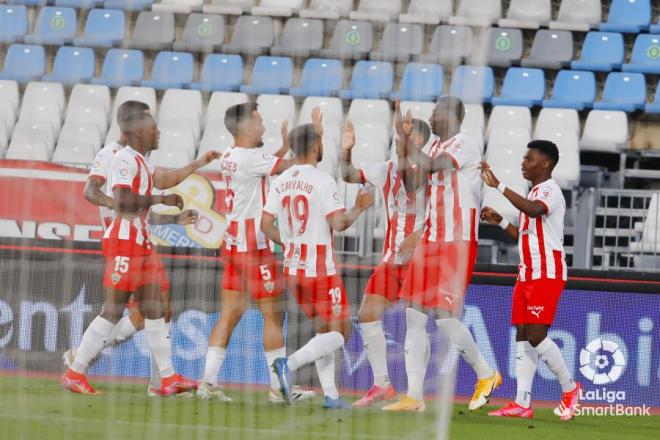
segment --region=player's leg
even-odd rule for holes
[[[347,409],[351,406],[340,398],[336,385],[335,376],[336,378],[336,350],[324,355],[315,361],[315,365],[324,396],[324,400],[323,407],[327,409]],[[349,320],[324,322],[326,320],[317,318],[317,335],[323,334],[338,333],[343,336],[344,341],[348,340],[350,333],[351,325]]]

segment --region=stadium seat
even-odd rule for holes
[[[521,66],[526,67],[534,67],[548,69],[560,69],[566,66],[570,65],[574,53],[573,36],[570,31],[552,30],[542,29],[537,31],[534,38],[529,56],[521,60]]]
[[[26,7],[22,5],[0,5],[0,43],[10,44],[22,41],[29,29],[29,21]]]
[[[118,9],[126,11],[140,11],[151,8],[153,0],[105,0],[103,5],[107,9]]]
[[[62,84],[50,82],[33,81],[28,84],[24,92],[22,102],[22,106],[44,104],[57,107],[61,113],[64,109],[64,89]]]
[[[478,127],[482,132],[485,127],[485,114],[483,106],[479,104],[465,104],[465,115],[462,124],[467,126]],[[427,117],[423,118],[425,120],[429,119],[433,109],[434,103],[431,107]]]
[[[639,73],[614,72],[609,74],[606,80],[602,96],[600,100],[594,103],[593,108],[600,110],[619,110],[627,112],[633,112],[637,110],[643,109],[646,102],[646,94],[647,90],[644,75]]]
[[[660,35],[641,34],[637,36],[633,49],[630,62],[622,65],[622,70],[626,72],[635,72],[651,74],[660,74]]]
[[[434,64],[409,63],[405,68],[398,91],[392,94],[392,98],[397,97],[402,100],[407,101],[434,101],[444,93],[444,74],[442,66]]]
[[[170,126],[170,120],[165,120],[164,124],[159,122],[158,127],[160,132],[159,139],[159,149],[170,152],[170,151],[185,152],[187,157],[186,165],[194,158],[197,149],[194,134],[188,127],[179,125],[179,126]]]
[[[389,102],[384,100],[377,100],[357,99],[352,101],[346,119],[353,122],[380,121],[389,124],[388,129],[392,122],[392,114]]]
[[[343,106],[342,102],[339,98],[327,97],[307,97],[304,101],[299,114],[298,125],[311,122],[311,111],[318,106],[323,114],[324,134],[324,143],[326,138],[332,138],[335,143],[339,144],[341,137],[341,133],[343,126]]]
[[[151,87],[158,90],[163,90],[173,88],[182,88],[187,87],[193,81],[194,73],[194,62],[192,54],[184,52],[172,52],[164,51],[158,53],[155,59],[150,80],[144,80],[140,82],[143,87]]]
[[[8,130],[4,124],[3,125],[1,118],[0,120],[0,158],[3,158],[4,156],[9,143],[10,134]],[[0,112],[2,111],[1,109]]]
[[[334,179],[338,179],[340,174],[339,155],[339,147],[337,142],[334,139],[323,136],[323,158],[318,164],[317,168],[327,174],[331,175]]]
[[[116,114],[120,105],[129,100],[144,102],[148,105],[152,114],[156,115],[156,94],[154,89],[145,87],[120,87],[117,92],[112,110],[111,121],[112,124],[116,124]]]
[[[624,56],[624,44],[623,37],[620,33],[589,32],[586,37],[582,48],[582,52],[579,59],[571,63],[571,69],[577,70],[610,71],[616,68],[620,68],[623,62]]]
[[[39,123],[45,123],[50,124],[54,133],[56,133],[60,130],[62,123],[62,114],[61,110],[58,106],[43,102],[42,103],[24,104],[21,107],[21,111],[19,117],[19,121],[30,123],[34,122]]]
[[[170,47],[174,41],[175,37],[175,28],[174,13],[167,12],[144,11],[139,13],[129,44],[130,48],[152,50],[162,50]]]
[[[89,82],[95,74],[96,66],[95,55],[93,49],[89,48],[84,48],[64,46],[59,48],[55,57],[51,74],[47,75],[42,78],[43,81],[59,82],[70,86],[80,83]]]
[[[93,127],[99,137],[99,143],[106,137],[108,126],[108,113],[102,109],[97,107],[87,106],[82,107],[69,105],[66,116],[63,129],[72,126],[78,126]]]
[[[577,111],[573,109],[553,108],[543,108],[540,112],[537,119],[535,133],[535,138],[540,138],[539,133],[549,130],[555,130],[564,131],[569,130],[574,132],[579,135],[580,129],[580,120]]]
[[[427,102],[401,101],[400,105],[402,114],[406,114],[410,110],[414,118],[420,119],[427,122],[430,118],[436,103]],[[470,112],[467,108],[471,106],[471,104],[465,104],[466,112],[466,120]],[[481,110],[483,120],[483,107]],[[481,127],[483,131],[483,124]]]
[[[292,128],[296,118],[296,109],[294,97],[286,95],[280,95],[262,94],[257,97],[258,110],[262,117],[264,125],[266,129],[264,135],[264,145],[265,151],[272,153],[281,147],[282,143],[281,136],[281,125],[285,120],[289,120],[289,127]]]
[[[191,13],[187,17],[185,26],[180,39],[173,44],[173,50],[178,51],[205,52],[212,52],[220,49],[225,40],[225,20],[224,16],[211,14]]]
[[[111,49],[106,54],[102,68],[101,75],[91,80],[92,84],[106,85],[114,88],[123,86],[139,84],[144,76],[144,56],[142,52],[137,50]]]
[[[592,28],[596,27],[601,23],[602,13],[602,7],[601,0],[562,0],[556,21],[551,21],[549,25],[550,29],[586,32]]]
[[[87,107],[102,110],[107,116],[110,112],[111,106],[110,90],[107,86],[97,85],[86,85],[80,84],[73,87],[69,100],[67,113],[71,111],[74,108],[83,108]]]
[[[430,47],[427,53],[418,58],[419,61],[427,63],[450,64],[460,64],[463,59],[468,57],[472,52],[474,36],[472,29],[468,27],[460,26],[439,25],[435,30],[433,34]]]
[[[358,138],[356,132],[356,143],[352,153],[352,161],[356,168],[365,168],[371,165],[388,160],[388,148],[389,142],[385,143],[382,139],[372,138]]]
[[[652,14],[651,0],[612,0],[609,11],[609,14],[606,22],[600,24],[599,29],[603,31],[629,33],[638,33],[648,28],[651,22]]]
[[[102,142],[102,138],[95,125],[75,122],[68,122],[63,126],[58,138],[58,143],[55,150],[56,152],[64,145],[84,144],[88,146],[92,152],[92,157],[93,159],[93,154],[100,150]]]
[[[484,51],[477,49],[472,58],[472,64],[479,64],[485,51],[487,59],[486,64],[498,67],[508,67],[522,59],[523,49],[522,31],[520,29],[506,28],[491,28],[484,38],[480,41],[480,45],[486,45],[487,49]]]
[[[19,99],[19,88],[17,82],[12,80],[0,80],[0,101],[4,103],[2,107],[8,107],[12,109],[14,113],[18,110],[20,100]]]
[[[507,14],[505,18],[499,20],[499,26],[503,27],[527,29],[537,29],[542,26],[547,26],[551,18],[551,0],[511,0]]]
[[[523,128],[529,132],[531,132],[532,124],[532,119],[529,107],[515,106],[497,105],[493,107],[490,115],[486,132],[487,139],[489,138],[493,130],[500,128]]]
[[[189,14],[194,10],[196,11],[201,9],[204,0],[162,0],[158,3],[154,3],[151,10],[159,12],[163,11],[176,13]]]
[[[256,60],[252,72],[249,85],[240,86],[240,92],[252,95],[263,94],[283,94],[288,92],[291,87],[293,79],[293,63],[291,59],[286,57],[259,56]]]
[[[656,21],[656,23],[651,25],[649,29],[649,32],[653,34],[660,34],[660,16],[658,16],[658,18]]]
[[[577,132],[571,130],[545,129],[543,130],[537,130],[537,139],[549,140],[556,144],[560,155],[558,166],[553,171],[552,176],[561,188],[570,189],[575,187],[579,184],[580,172],[579,142]]]
[[[74,142],[67,140],[58,142],[57,146],[51,160],[56,163],[76,165],[91,165],[95,156],[95,151],[87,142]]]
[[[15,81],[9,80],[0,80],[0,102],[4,102],[0,107],[0,130],[2,130],[4,141],[0,140],[1,143],[0,148],[0,157],[5,150],[8,144],[8,140],[13,130],[16,120],[19,104],[19,90],[18,85]]]
[[[461,124],[460,132],[472,138],[477,145],[482,155],[483,155],[485,148],[484,135],[483,131],[480,127],[466,124]],[[430,141],[429,144],[433,144]]]
[[[393,68],[391,63],[371,61],[363,61],[356,62],[350,82],[349,88],[340,92],[339,96],[343,99],[354,99],[358,98],[365,99],[380,99],[389,98],[393,88]]]
[[[449,24],[456,25],[479,26],[484,27],[489,26],[501,18],[501,2],[490,0],[460,0],[456,15],[449,18]]]
[[[120,44],[123,40],[125,35],[125,16],[124,12],[120,10],[100,9],[92,9],[89,13],[86,21],[83,36],[79,37],[73,39],[73,43],[77,46],[110,47]]]
[[[350,13],[349,17],[354,20],[359,20],[387,22],[390,21],[398,16],[402,9],[402,0],[360,0],[358,8]]]
[[[542,102],[543,107],[568,108],[578,110],[582,110],[586,107],[591,107],[592,104],[596,97],[596,81],[594,73],[589,71],[583,71],[561,70],[558,74],[554,82],[552,96]]]
[[[355,122],[354,125],[356,138],[358,141],[364,139],[375,139],[381,142],[378,143],[386,146],[390,144],[390,133],[387,124],[382,121],[366,121],[362,122]]]
[[[40,122],[24,121],[18,120],[14,129],[9,148],[11,149],[13,144],[17,148],[21,148],[26,145],[30,145],[36,143],[41,143],[46,149],[46,151],[49,155],[53,153],[56,134],[51,124],[47,122]]]
[[[103,1],[101,0],[54,0],[55,6],[68,7],[74,8],[80,10],[88,10],[98,6],[102,5]]]
[[[72,8],[62,7],[44,7],[40,9],[32,34],[24,36],[24,42],[28,44],[62,45],[71,42],[75,35],[77,28],[77,17],[76,10]]]
[[[523,68],[514,67],[507,70],[504,80],[500,96],[491,98],[493,105],[501,105],[524,106],[531,107],[542,104],[545,94],[545,77],[543,69]]]
[[[241,57],[237,55],[208,54],[203,63],[199,82],[194,82],[190,84],[190,88],[203,91],[237,91],[242,83],[243,79],[243,62]]]
[[[46,161],[51,157],[47,146],[43,142],[37,141],[31,141],[27,140],[23,141],[15,141],[13,138],[7,150],[5,158],[15,160]]]
[[[225,53],[234,54],[242,53],[248,55],[260,55],[266,53],[273,45],[275,37],[273,21],[271,17],[255,16],[240,16],[235,24],[230,43],[222,46]]]
[[[313,18],[333,20],[338,20],[343,17],[347,17],[352,10],[353,6],[353,0],[311,0],[309,8],[300,10],[299,15],[304,18]]]
[[[307,58],[313,53],[320,51],[323,45],[324,28],[322,20],[314,19],[290,18],[286,23],[277,45],[271,49],[271,55],[278,56],[303,57]]]
[[[494,91],[495,83],[493,71],[491,67],[483,66],[458,66],[454,71],[451,82],[450,89],[450,94],[460,98],[464,103],[473,104],[481,104],[484,102],[490,102]]]
[[[327,58],[356,59],[360,59],[364,58],[372,51],[373,41],[373,29],[371,23],[364,21],[341,20],[337,23],[332,36],[328,48],[321,51],[322,57]]]
[[[225,127],[224,121],[226,110],[231,106],[247,102],[249,97],[244,93],[222,92],[214,92],[211,96],[207,107],[204,127],[207,129],[220,126],[223,128]]]
[[[262,15],[284,17],[291,17],[293,13],[301,9],[304,5],[304,0],[261,0],[259,6],[255,6],[251,10],[252,15]]]
[[[591,110],[587,117],[580,142],[580,146],[582,150],[609,152],[618,152],[627,147],[629,138],[628,123],[628,119],[626,113],[621,111]]]
[[[211,0],[210,4],[205,4],[203,7],[203,12],[211,14],[238,15],[249,12],[251,8],[255,6],[257,0]]]
[[[161,101],[158,118],[159,124],[167,120],[172,126],[176,125],[179,127],[186,127],[193,132],[195,140],[198,141],[200,136],[201,119],[202,115],[202,96],[199,91],[193,90],[170,89],[165,92]]]
[[[653,102],[646,104],[644,109],[646,113],[656,114],[660,114],[660,80],[656,86]]]
[[[399,21],[402,23],[415,23],[433,25],[437,25],[442,21],[447,21],[452,14],[453,10],[453,0],[411,0],[408,11],[399,15]]]
[[[44,47],[34,45],[12,44],[6,52],[5,56],[3,69],[0,75],[0,79],[12,80],[23,83],[38,79],[44,75],[46,62]]]
[[[307,60],[303,68],[300,87],[291,89],[290,94],[294,96],[334,96],[338,94],[343,85],[343,67],[341,61],[329,59],[312,59]]]
[[[377,61],[402,62],[408,62],[412,56],[419,56],[422,52],[424,40],[423,30],[421,25],[393,23],[388,23],[385,27],[379,50],[370,53],[370,59]]]
[[[150,153],[149,162],[150,165],[156,168],[181,168],[187,165],[192,161],[192,157],[189,151],[180,149],[173,150],[162,147],[156,150],[155,150]],[[169,144],[169,138],[164,141]],[[181,142],[176,140],[173,142]]]

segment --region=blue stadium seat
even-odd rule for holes
[[[500,96],[493,97],[492,102],[493,105],[526,106],[531,107],[541,104],[545,94],[545,77],[543,69],[514,67],[508,69],[504,78],[503,84]]]
[[[77,46],[110,47],[120,44],[123,40],[125,35],[125,25],[126,21],[124,12],[120,10],[102,9],[92,9],[88,14],[83,35],[82,37],[74,38],[73,43]]]
[[[194,61],[191,53],[162,51],[158,53],[155,59],[150,80],[143,80],[140,84],[144,87],[151,87],[158,90],[162,90],[170,88],[187,88],[189,84],[193,81],[194,73]]]
[[[43,6],[47,4],[49,0],[9,0],[5,3],[12,4],[30,6]]]
[[[103,0],[55,0],[54,3],[56,6],[69,7],[88,10],[98,6],[102,5]]]
[[[147,9],[150,9],[153,2],[153,0],[104,0],[104,7],[108,9],[119,9],[127,11],[139,11]]]
[[[67,85],[76,85],[74,84],[89,82],[95,74],[96,67],[95,62],[95,55],[93,49],[89,48],[84,48],[64,46],[58,49],[54,62],[51,74],[47,75],[42,78],[43,81],[58,82]]]
[[[652,14],[651,0],[613,0],[611,4],[607,21],[601,24],[598,28],[603,31],[629,33],[637,33],[648,28],[651,22]]]
[[[392,98],[397,97],[403,101],[434,101],[443,94],[444,88],[444,74],[442,66],[435,64],[410,63],[406,65],[400,84],[398,92],[392,94]]]
[[[562,70],[558,74],[555,80],[553,88],[552,97],[542,101],[543,107],[566,108],[580,110],[591,107],[596,96],[596,81],[594,73],[590,71],[584,71]]]
[[[343,84],[343,67],[341,61],[336,59],[323,59],[311,58],[306,61],[301,76],[300,87],[291,89],[290,94],[297,97],[318,96],[336,96],[342,88]]]
[[[643,109],[646,102],[646,95],[647,89],[644,75],[640,73],[630,73],[614,72],[609,74],[606,80],[601,100],[594,103],[594,109],[603,110],[618,110],[628,112],[633,112],[637,110]]]
[[[21,41],[28,31],[29,24],[26,6],[20,5],[0,5],[0,43],[15,43]]]
[[[44,48],[42,46],[18,44],[13,44],[8,49],[5,57],[3,70],[0,74],[0,79],[13,80],[24,83],[39,79],[45,72],[46,60]]]
[[[101,75],[102,76],[92,79],[92,84],[106,85],[110,87],[117,87],[133,85],[138,85],[144,76],[144,56],[142,52],[137,50],[111,49],[107,53],[104,60]]]
[[[656,114],[660,114],[660,82],[659,80],[655,91],[653,103],[650,103],[646,104],[644,110],[648,113]]]
[[[254,95],[261,94],[283,94],[288,92],[292,85],[293,79],[293,63],[291,59],[286,57],[259,56],[256,60],[252,72],[249,85],[240,86],[240,92]]]
[[[25,42],[31,44],[43,44],[62,45],[73,40],[77,29],[77,17],[76,10],[72,8],[62,7],[44,7],[40,9],[33,33],[24,38]]]
[[[382,99],[390,97],[393,87],[393,83],[394,77],[392,64],[387,62],[366,61],[362,60],[357,62],[354,68],[349,87],[347,90],[342,90],[338,95],[343,99]]]
[[[589,32],[586,37],[582,49],[582,53],[579,59],[571,63],[571,69],[578,70],[611,71],[612,69],[619,68],[623,62],[624,56],[624,44],[623,37],[620,33]]]
[[[242,83],[243,79],[243,62],[241,57],[237,55],[209,54],[206,57],[202,66],[199,82],[190,83],[190,88],[196,90],[213,92],[216,91],[237,91]]]
[[[651,25],[649,29],[649,32],[655,34],[660,34],[660,16],[659,16],[656,23]]]
[[[653,74],[660,74],[660,35],[640,34],[636,38],[631,57],[630,63],[623,65],[622,70],[628,72],[635,72]]]
[[[453,74],[450,89],[450,94],[460,98],[465,104],[481,104],[484,102],[490,102],[494,92],[495,83],[493,71],[491,67],[483,66],[472,66],[464,65],[456,68]]]

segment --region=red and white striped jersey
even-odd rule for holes
[[[346,211],[335,180],[327,174],[310,165],[297,165],[290,168],[273,180],[264,209],[264,214],[276,216],[284,248],[284,259],[285,274],[310,277],[316,277],[336,274],[334,256],[332,231],[327,218],[333,214]]]
[[[151,252],[152,246],[149,233],[149,220],[150,208],[141,210],[136,216],[115,215],[110,225],[105,231],[103,241],[103,248],[105,256],[134,256],[145,255]],[[108,175],[107,185],[111,191],[120,187],[131,189],[134,194],[141,195],[151,195],[153,190],[153,170],[148,166],[144,157],[128,145],[116,153],[111,163]]]
[[[527,200],[537,200],[543,203],[547,209],[547,213],[534,219],[523,213],[520,214],[518,249],[521,262],[519,266],[519,281],[543,279],[567,279],[567,268],[565,260],[565,252],[563,247],[564,233],[564,221],[566,205],[561,189],[552,178],[535,186],[527,196]]]
[[[478,215],[481,205],[481,193],[482,183],[479,173],[479,168],[481,160],[481,152],[475,141],[463,133],[459,133],[443,143],[438,138],[433,144],[430,151],[430,157],[445,155],[454,163],[454,169],[450,171],[440,171],[429,176],[428,183],[429,202],[427,207],[425,239],[432,242],[476,241],[478,237]]]
[[[112,191],[107,184],[110,165],[116,153],[125,147],[116,142],[111,142],[102,148],[96,155],[88,177],[92,177],[93,176],[102,178],[105,182],[100,190],[110,197],[112,197]],[[114,210],[103,206],[102,205],[99,209],[101,220],[104,230],[109,227],[115,215]]]
[[[364,184],[368,182],[382,190],[387,224],[384,243],[382,262],[389,264],[406,264],[397,251],[405,238],[409,236],[416,230],[423,227],[425,223],[426,201],[424,187],[415,192],[407,192],[403,183],[402,176],[395,161],[390,160],[385,162],[375,164],[360,170]]]
[[[223,178],[226,184],[226,201],[228,227],[225,232],[224,239],[226,249],[232,253],[253,251],[268,248],[268,242],[260,227],[260,223],[267,192],[267,185],[266,178],[274,173],[281,159],[255,148],[231,147],[225,151],[221,159],[221,167]]]

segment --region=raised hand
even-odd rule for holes
[[[361,188],[358,193],[355,200],[355,205],[358,209],[363,210],[367,209],[374,204],[375,198],[373,192],[367,189]]]
[[[282,123],[281,127],[281,131],[282,143],[283,147],[289,148],[289,131],[288,126],[289,122],[286,118]]]
[[[412,112],[409,110],[406,114],[406,115],[402,123],[402,129],[403,133],[406,137],[410,137],[412,133],[413,129],[413,119]]]
[[[355,129],[353,124],[351,121],[347,121],[342,133],[341,146],[342,150],[351,151],[355,145]]]
[[[397,134],[401,137],[403,133],[403,117],[401,112],[400,103],[400,99],[396,96],[394,103],[394,124]]]
[[[222,155],[223,154],[219,152],[214,150],[213,151],[209,151],[207,152],[200,158],[200,162],[204,165],[208,164],[214,160],[215,160],[219,159]]]
[[[484,182],[490,187],[497,188],[500,182],[494,174],[490,166],[486,161],[481,161],[481,177]]]
[[[497,211],[490,207],[484,207],[481,212],[480,216],[481,220],[494,225],[499,225],[503,218]]]
[[[311,116],[312,120],[312,123],[317,134],[321,137],[323,136],[323,114],[321,111],[320,107],[316,106],[318,107],[313,108]]]
[[[161,203],[168,206],[175,206],[179,208],[179,209],[183,209],[184,205],[184,203],[183,199],[180,195],[176,194],[168,194],[162,196],[162,200]]]
[[[176,224],[181,225],[187,225],[194,224],[197,222],[199,214],[197,210],[187,209],[176,215]]]

